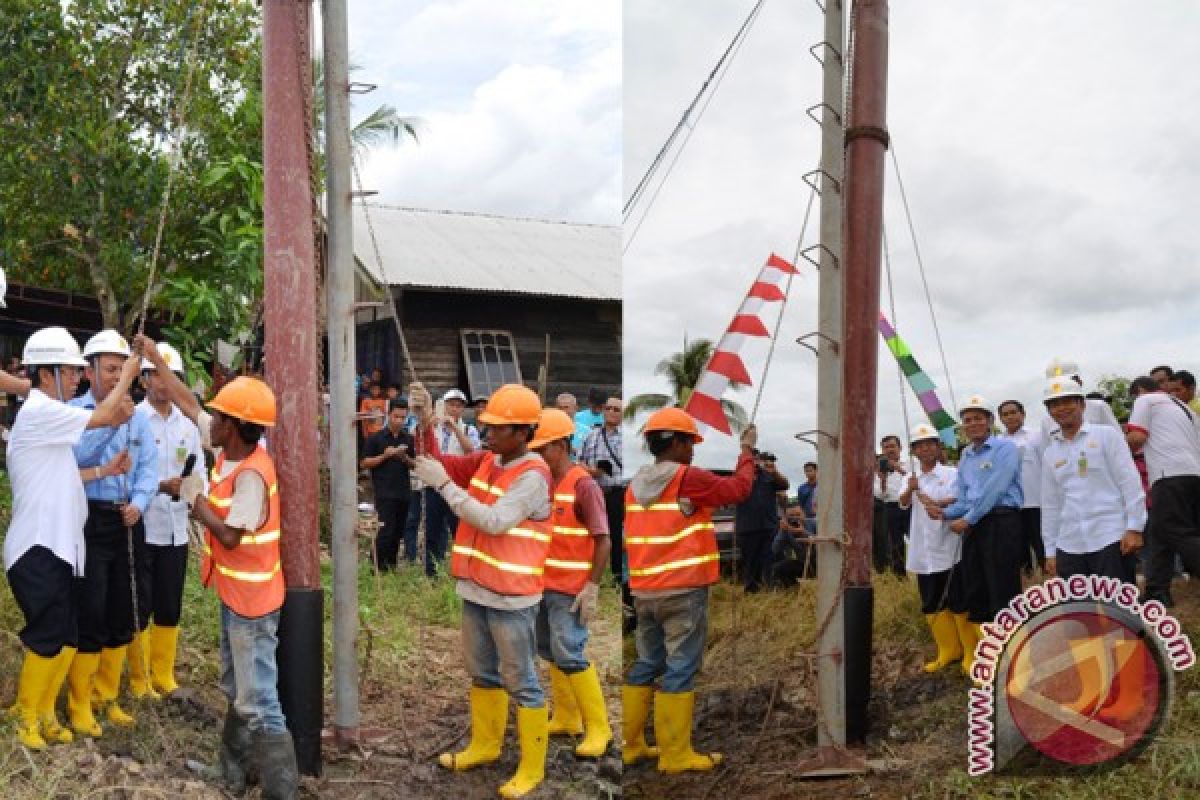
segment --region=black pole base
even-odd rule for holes
[[[848,745],[864,745],[869,729],[868,709],[871,690],[872,633],[873,617],[873,589],[870,585],[846,587],[844,594],[844,631],[846,719],[846,739]]]
[[[323,725],[323,589],[287,588],[278,631],[277,663],[278,667],[278,688],[283,712],[293,738],[298,767],[301,774],[319,777],[322,770],[321,747],[321,733]]]

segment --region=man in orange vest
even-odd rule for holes
[[[542,408],[536,393],[521,385],[504,385],[493,394],[479,420],[487,426],[487,449],[457,456],[440,454],[433,428],[433,405],[427,389],[414,383],[409,393],[412,407],[421,411],[418,448],[427,454],[414,459],[414,472],[425,485],[436,490],[460,519],[451,552],[451,573],[457,580],[456,591],[463,600],[462,622],[464,654],[473,685],[470,692],[471,738],[466,750],[439,755],[439,764],[451,770],[464,770],[496,761],[502,748],[510,693],[517,705],[517,732],[522,753],[516,774],[498,790],[504,798],[522,797],[540,784],[544,777],[548,721],[544,694],[537,677],[535,622],[544,587],[544,566],[552,535],[550,488],[554,482],[545,461],[528,451]]]
[[[551,546],[545,563],[545,588],[537,619],[538,654],[550,663],[553,715],[549,723],[549,734],[585,735],[574,751],[579,757],[598,758],[604,754],[612,738],[599,678],[584,652],[588,639],[588,623],[595,613],[600,583],[610,556],[611,545],[603,492],[585,468],[572,462],[572,438],[576,429],[574,419],[556,408],[542,411],[535,439],[529,445],[544,458],[554,479]]]
[[[733,475],[724,479],[704,469],[691,467],[695,445],[703,440],[692,417],[680,408],[665,408],[651,415],[644,428],[645,441],[656,463],[638,469],[626,492],[625,544],[637,618],[636,661],[627,674],[623,694],[624,764],[656,756],[658,770],[667,773],[711,769],[723,759],[719,753],[696,753],[691,747],[695,677],[701,666],[707,633],[708,586],[719,580],[719,556],[711,514],[719,506],[743,502],[750,494],[754,473],[755,426],[749,426],[741,437],[741,452]],[[656,748],[646,744],[645,728],[653,702]],[[655,682],[662,680],[656,693]]]
[[[174,375],[152,341],[138,336],[137,346],[158,372],[173,403],[198,426],[204,446],[217,452],[207,498],[200,498],[204,481],[194,473],[181,481],[180,498],[189,505],[191,516],[207,528],[200,574],[203,585],[215,587],[221,603],[221,688],[230,702],[223,734],[218,766],[213,775],[238,792],[244,790],[252,761],[261,781],[264,799],[289,800],[296,797],[299,779],[292,738],[287,728],[277,692],[276,635],[285,592],[280,556],[280,503],[273,460],[259,443],[265,428],[276,424],[276,400],[268,385],[255,378],[242,375],[226,384],[208,404],[211,414],[203,410],[189,389]]]

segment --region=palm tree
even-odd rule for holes
[[[624,417],[632,421],[640,412],[653,411],[669,406],[683,407],[687,402],[712,354],[713,342],[707,339],[698,339],[689,344],[685,341],[683,349],[660,361],[654,369],[655,374],[665,376],[671,387],[671,394],[653,393],[643,393],[630,398],[625,406]],[[748,414],[742,406],[734,401],[722,399],[721,404],[734,431],[739,433],[748,423]],[[734,389],[741,388],[742,384],[732,383]]]
[[[352,127],[350,132],[353,155],[356,162],[360,160],[364,152],[375,145],[389,143],[393,145],[399,144],[403,138],[410,137],[419,144],[419,133],[424,124],[423,118],[412,116],[400,116],[392,106],[385,104],[379,106]],[[323,58],[318,55],[312,59],[312,72],[314,84],[313,107],[316,129],[321,151],[324,152],[324,89]],[[348,69],[351,74],[361,69],[360,65],[350,64]]]

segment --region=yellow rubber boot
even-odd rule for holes
[[[537,787],[543,781],[548,743],[548,716],[545,706],[538,708],[517,707],[517,731],[520,750],[520,759],[517,770],[513,777],[499,789],[499,795],[504,798],[521,798]]]
[[[99,661],[94,683],[96,698],[109,722],[121,726],[132,726],[136,719],[121,708],[118,701],[120,683],[128,648],[127,646],[112,648],[104,648],[99,655]]]
[[[656,694],[654,711],[655,733],[660,749],[658,768],[660,772],[671,774],[689,771],[709,771],[722,762],[723,758],[719,753],[698,753],[691,747],[691,737],[695,696],[694,692],[669,693],[660,691]]]
[[[461,771],[496,761],[500,755],[508,713],[508,694],[503,688],[471,687],[470,694],[471,727],[470,742],[464,751],[439,754],[439,762],[444,768]]]
[[[179,686],[175,680],[174,676],[179,630],[178,626],[163,626],[153,625],[148,629],[149,645],[149,661],[151,677],[151,686],[163,695],[168,695],[178,690]]]
[[[600,683],[594,665],[590,665],[586,670],[569,675],[569,686],[582,713],[585,737],[575,750],[577,756],[587,758],[598,758],[604,755],[612,738],[612,731],[608,720],[606,707]]]
[[[975,649],[980,639],[980,626],[970,622],[966,613],[954,614],[954,619],[959,640],[963,651],[962,662],[962,670],[969,677],[973,669]]]
[[[102,733],[102,729],[95,719],[91,703],[96,673],[98,669],[100,656],[98,653],[90,653],[76,652],[71,662],[68,673],[68,717],[71,729],[78,735],[93,737],[99,737]]]
[[[54,670],[39,702],[39,721],[43,736],[48,742],[59,743],[71,743],[74,739],[72,732],[61,724],[58,718],[56,708],[57,698],[65,680],[76,651],[74,647],[64,646],[54,660]]]
[[[56,659],[46,658],[30,650],[26,649],[21,671],[18,680],[16,701],[13,710],[17,719],[17,738],[25,747],[35,750],[44,750],[47,744],[41,733],[39,723],[39,707],[47,685],[51,682],[57,666]]]
[[[654,686],[641,686],[625,684],[622,689],[623,764],[631,765],[645,759],[658,758],[660,749],[648,745],[645,736],[646,723],[649,717],[654,697]]]
[[[162,698],[151,684],[149,663],[150,653],[150,638],[147,631],[135,634],[128,648],[129,678],[129,695],[136,699],[158,700]]]
[[[578,735],[584,732],[583,721],[570,680],[557,666],[552,664],[550,669],[551,696],[553,709],[548,726],[548,735]]]
[[[932,661],[924,664],[923,670],[928,673],[936,672],[963,658],[964,650],[959,638],[954,614],[947,609],[933,614],[927,614],[926,618],[933,636],[937,649],[937,657]]]

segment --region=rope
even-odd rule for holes
[[[886,226],[881,226],[884,259],[887,282],[891,320],[893,326],[898,326],[894,294],[894,286],[891,265],[890,252],[886,230]],[[906,385],[903,371],[897,361],[897,373],[900,397],[904,422],[905,436],[912,428],[908,410]],[[910,459],[915,469],[915,461],[910,450]]]
[[[648,216],[697,126],[718,90],[744,41],[765,0],[760,0],[752,10],[686,110],[625,205],[623,212],[623,221],[627,224],[633,209],[679,133],[686,126],[688,130],[666,169],[662,179],[656,186],[647,203],[644,211],[623,245],[622,253],[627,252]],[[715,76],[715,82],[696,115],[694,122],[689,123],[689,117]]]
[[[954,409],[958,408],[953,387],[942,340],[921,255],[909,204],[900,171],[896,154],[895,139],[891,138],[889,149],[909,230],[931,320],[952,405]]]
[[[137,334],[143,334],[163,237],[171,194],[179,167],[182,162],[182,145],[185,116],[190,98],[196,64],[196,55],[199,36],[195,34],[196,24],[205,21],[208,0],[201,0],[200,13],[194,18],[197,22],[193,24],[193,33],[186,57],[186,67],[182,96],[175,114],[177,125],[176,145],[169,165],[166,184],[161,201],[146,288],[143,294],[139,313]]]

